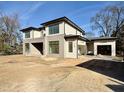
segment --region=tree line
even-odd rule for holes
[[[1,52],[9,54],[14,53],[14,51],[17,52],[17,51],[20,52],[23,50],[21,48],[22,44],[22,35],[20,31],[19,32],[20,27],[20,23],[18,14],[8,15],[3,12],[0,12],[0,34]]]

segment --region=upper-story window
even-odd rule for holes
[[[55,25],[49,26],[49,34],[55,34],[59,33],[59,24]]]
[[[25,38],[30,38],[30,31],[26,31],[28,32],[25,32]]]

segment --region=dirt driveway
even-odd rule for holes
[[[65,59],[49,58],[31,57],[27,57],[20,55],[15,55],[13,56],[1,56],[0,59],[0,91],[29,91],[33,92],[44,91],[64,91],[62,92],[69,91],[114,91],[113,89],[107,86],[108,85],[119,85],[121,82],[121,84],[124,83],[118,80],[107,76],[85,68],[77,66],[76,65],[80,64],[92,59],[93,58],[85,57],[81,57],[78,59]]]

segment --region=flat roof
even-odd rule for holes
[[[93,38],[88,38],[89,41],[93,41],[104,40],[117,40],[117,37],[95,37]]]
[[[79,35],[65,35],[64,37],[65,39],[74,38],[78,38],[78,39],[86,41],[88,39]]]
[[[41,25],[45,26],[48,25],[59,22],[65,21],[66,22],[77,29],[84,34],[85,34],[85,31],[82,29],[68,18],[64,16],[64,17],[59,18],[49,21],[42,23]]]
[[[38,27],[40,28],[32,27],[29,27],[19,30],[23,32],[33,30],[41,31],[41,30],[46,28],[42,27]]]
[[[23,29],[22,29],[19,31],[26,32],[24,31],[36,30],[40,30],[38,28],[32,27],[28,27]]]

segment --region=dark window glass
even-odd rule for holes
[[[49,53],[52,54],[59,54],[59,41],[50,41],[49,44]]]
[[[29,43],[25,43],[25,52],[29,52],[30,48]]]
[[[26,31],[28,32],[25,32],[25,38],[30,38],[30,31]]]
[[[69,52],[73,52],[73,43],[71,42],[69,42]]]
[[[49,34],[55,34],[59,33],[59,25],[60,24],[56,25],[49,26]]]

